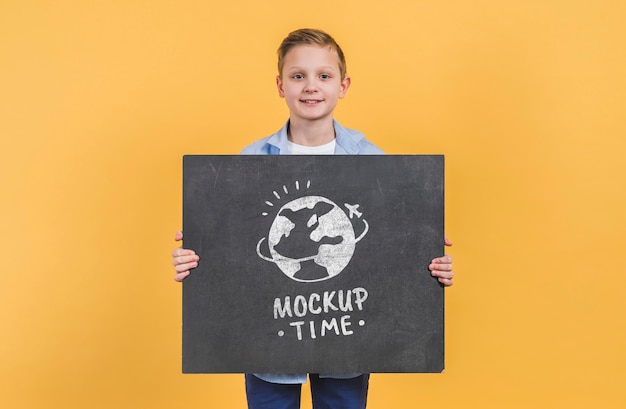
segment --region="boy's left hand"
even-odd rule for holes
[[[445,286],[449,286],[453,285],[453,279],[454,275],[452,271],[452,257],[448,255],[443,255],[445,256],[433,259],[429,267],[432,276],[437,277],[439,282]],[[445,246],[452,246],[452,242],[446,237],[444,241]]]

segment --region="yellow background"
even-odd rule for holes
[[[442,153],[446,155],[446,223],[457,271],[456,285],[446,292],[446,373],[439,375],[373,375],[369,408],[626,408],[626,272],[624,257],[626,190],[626,2],[605,0],[491,0],[313,1],[77,1],[0,1],[0,123],[1,151],[0,408],[245,408],[241,375],[181,375],[181,288],[173,282],[170,255],[175,231],[181,227],[181,156],[186,153],[236,153],[249,142],[275,132],[287,119],[287,109],[275,90],[275,48],[290,30],[311,25],[334,34],[346,52],[353,86],[335,114],[342,124],[362,131],[388,153]]]

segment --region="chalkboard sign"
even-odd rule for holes
[[[432,259],[443,255],[444,197],[444,157],[438,155],[297,156],[191,155],[183,158],[183,215],[184,247],[193,249],[202,257],[199,265],[183,283],[183,373],[350,373],[373,372],[441,372],[444,368],[444,294],[442,286],[429,274],[428,265]]]

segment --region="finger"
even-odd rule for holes
[[[199,256],[195,255],[189,255],[187,256],[182,256],[174,257],[172,264],[175,266],[182,264],[192,263],[195,262],[199,261]]]
[[[188,249],[184,249],[179,247],[179,248],[174,249],[172,252],[172,257],[174,258],[184,256],[191,256],[196,255],[195,251]]]
[[[440,283],[445,286],[449,286],[453,285],[453,279],[454,275],[450,272],[448,272],[432,271],[432,276],[437,278]]]
[[[185,263],[174,265],[174,268],[177,273],[182,273],[197,267],[198,266],[198,262],[188,262],[190,263]]]
[[[178,282],[182,282],[184,278],[186,278],[191,273],[188,271],[184,271],[186,272],[178,273],[174,276],[174,280]]]
[[[447,255],[445,255],[445,256],[433,259],[431,262],[431,265],[438,265],[447,264],[451,265],[453,260],[451,256]]]
[[[444,237],[444,245],[447,246],[451,246],[454,244],[446,237]]]
[[[429,270],[434,271],[439,271],[448,272],[452,271],[453,267],[452,264],[432,264],[430,265],[429,266]]]
[[[442,284],[447,287],[449,287],[453,285],[453,281],[451,279],[439,278],[438,281]]]
[[[448,279],[450,280],[454,278],[454,273],[451,271],[444,271],[438,270],[434,270],[430,272],[433,277],[437,277],[443,279]]]
[[[183,235],[182,231],[177,231],[175,235],[175,241],[181,241],[183,239]]]

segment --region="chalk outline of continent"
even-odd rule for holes
[[[296,259],[289,258],[282,255],[276,251],[274,257],[265,256],[261,251],[261,244],[268,239],[265,236],[258,241],[256,248],[257,255],[264,260],[276,264],[283,273],[292,280],[300,282],[314,282],[323,281],[334,277],[340,274],[351,261],[353,254],[350,254],[349,258],[343,267],[333,275],[329,275],[318,279],[306,280],[297,278],[285,271],[277,264],[284,260],[294,264],[298,264],[319,258],[321,250],[317,254]],[[358,204],[350,205],[346,203],[345,206],[349,211],[349,215],[339,206],[331,200],[323,196],[303,196],[287,202],[276,214],[274,221],[279,217],[283,217],[293,225],[293,222],[285,216],[280,215],[283,209],[293,210],[286,207],[296,201],[304,201],[307,208],[311,209],[319,202],[318,198],[333,206],[331,210],[323,215],[339,210],[343,212],[349,222],[353,231],[354,227],[350,220],[355,216],[361,220],[362,213],[356,210],[359,206]],[[369,231],[369,225],[365,219],[362,219],[365,227],[363,231],[359,236],[355,238],[352,244],[356,245]],[[318,243],[325,237],[336,237],[338,236],[324,235],[323,234],[316,239],[309,236],[310,240]],[[310,236],[313,236],[319,229],[319,224],[315,229],[311,231]],[[280,196],[275,190],[273,195],[280,199]],[[288,191],[286,186],[283,186],[283,190],[287,195]],[[270,206],[274,206],[272,202],[266,201],[265,203]],[[313,215],[306,225],[310,227]],[[299,190],[299,184],[296,180],[296,190]],[[316,217],[313,224],[317,224],[318,221]],[[307,189],[310,185],[310,180],[307,184]],[[290,236],[287,231],[285,237]],[[319,250],[323,245],[325,244],[320,244]],[[267,216],[267,212],[262,215]]]

